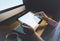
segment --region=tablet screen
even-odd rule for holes
[[[19,18],[17,19],[20,21],[23,23],[24,23],[32,27],[33,28],[35,28],[41,20],[41,19],[36,16],[33,16],[35,15],[31,12],[29,12]]]

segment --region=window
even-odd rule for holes
[[[13,7],[18,5],[23,4],[23,0],[0,0],[0,11],[4,10],[5,9]]]

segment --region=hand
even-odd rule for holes
[[[27,24],[23,23],[22,25],[24,32],[28,35],[32,35],[35,31],[31,28],[33,27],[28,26]]]
[[[25,33],[27,33],[26,37],[28,38],[33,41],[43,41],[43,39],[34,31],[31,27],[24,23],[22,25]],[[31,39],[31,38],[32,38],[33,39]]]
[[[38,12],[34,15],[36,16],[43,19],[46,18],[48,18],[48,16],[42,11]]]
[[[51,18],[46,15],[43,11],[39,12],[38,12],[34,15],[36,16],[45,20],[46,20],[46,22],[54,27],[56,27],[58,23],[59,22],[57,22]]]

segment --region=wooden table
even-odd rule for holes
[[[15,22],[9,25],[4,25],[0,26],[0,41],[3,41],[5,39],[5,35],[13,30],[13,28],[17,27],[19,24],[19,23],[20,22],[16,21]],[[41,36],[45,29],[43,27],[42,29],[38,29],[37,32],[40,36]],[[43,20],[40,25],[40,26],[47,25],[46,21]],[[2,38],[2,39],[1,40],[1,38]]]

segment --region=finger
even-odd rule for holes
[[[42,11],[41,11],[37,14],[42,15],[46,14]]]
[[[23,28],[32,28],[30,26],[24,23],[22,25]]]
[[[45,12],[41,11],[40,14],[44,16],[45,14],[46,16]]]
[[[22,24],[23,28],[29,29],[30,27],[31,29],[31,27],[23,25]]]
[[[34,17],[35,16],[40,17],[39,12],[35,13]]]
[[[35,17],[36,15],[39,16],[40,15],[41,16],[45,13],[42,11],[35,13]]]
[[[36,16],[41,19],[42,19],[42,14],[39,12],[34,15]]]

